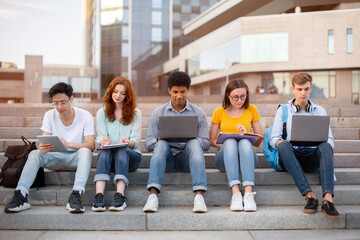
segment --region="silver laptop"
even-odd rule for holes
[[[185,142],[189,140],[197,137],[198,120],[198,116],[159,116],[159,138],[171,142]]]
[[[326,142],[328,139],[329,130],[330,118],[329,116],[324,116],[302,115],[292,115],[292,122],[291,137],[290,142],[295,146],[316,146],[323,142]]]

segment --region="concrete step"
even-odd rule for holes
[[[360,153],[334,153],[334,166],[337,168],[360,168]],[[214,163],[214,159],[215,153],[204,153],[205,159],[205,165],[207,169],[211,169],[216,168]],[[142,160],[139,167],[142,168],[149,168],[151,159],[152,153],[144,153],[142,156]],[[260,168],[270,168],[270,166],[267,162],[263,154],[264,153],[257,153],[259,160],[259,164],[255,167]],[[0,167],[3,166],[7,159],[4,155],[4,152],[0,152]],[[96,168],[97,162],[98,152],[95,152],[92,162],[92,168]]]
[[[360,138],[354,136],[352,139],[335,139],[335,147],[334,152],[337,153],[360,153]],[[0,152],[5,152],[5,151],[8,146],[18,145],[22,145],[25,143],[21,140],[21,136],[23,136],[27,137],[29,141],[33,142],[37,142],[38,140],[36,137],[37,133],[34,138],[29,138],[28,135],[24,134],[19,133],[19,134],[16,138],[6,139],[4,138],[0,139]],[[143,138],[140,142],[140,149],[142,153],[144,153],[148,152],[145,147],[145,141]],[[262,153],[263,149],[263,143],[261,143],[259,147],[255,148],[256,152],[261,153]],[[215,153],[216,153],[218,149],[214,147],[210,147],[210,149],[206,152]],[[23,132],[25,134],[28,129],[25,128]],[[354,130],[350,129],[349,130],[350,132],[354,132]]]
[[[280,185],[276,186],[255,186],[254,190],[256,193],[255,199],[257,204],[261,206],[279,206],[284,205],[288,206],[305,205],[305,198],[301,196],[295,185]],[[31,188],[28,200],[31,205],[49,205],[64,206],[68,203],[68,198],[72,190],[72,186],[59,186],[51,185],[37,190]],[[178,185],[180,186],[164,186],[159,197],[159,203],[161,207],[166,206],[192,206],[194,194],[190,186]],[[337,205],[354,205],[359,204],[360,194],[360,186],[356,185],[335,185],[335,195],[334,200]],[[215,186],[211,185],[205,195],[205,199],[207,206],[230,206],[231,196],[231,192],[227,186]],[[127,206],[144,206],[146,202],[149,193],[144,186],[132,185],[127,190],[125,194],[127,198]],[[94,185],[88,185],[84,194],[83,204],[91,207],[96,192]],[[0,187],[0,205],[6,205],[13,195],[13,189]],[[105,204],[109,206],[113,198],[115,191],[115,187],[112,183],[107,185],[105,193]],[[314,192],[321,200],[322,192],[320,185],[314,185],[312,188]]]
[[[0,104],[0,116],[43,116],[46,111],[52,109],[51,104],[47,103],[42,104]],[[325,104],[321,105],[326,109],[328,115],[334,117],[360,117],[360,106],[356,105],[334,106]],[[259,103],[254,105],[258,108],[261,117],[272,117],[274,116],[278,106],[278,104],[268,103]],[[137,105],[141,111],[143,116],[150,116],[154,109],[162,105],[164,103],[141,103]],[[96,116],[97,111],[102,107],[102,103],[92,103],[88,104],[77,104],[73,106],[82,108],[90,112],[94,116]],[[213,112],[216,107],[221,106],[221,102],[217,103],[201,103],[197,105],[203,109],[207,116],[211,116]]]
[[[0,127],[12,128],[19,127],[31,127],[40,128],[42,125],[43,116],[0,116]],[[330,124],[331,128],[360,128],[360,117],[331,117]],[[273,125],[274,120],[274,116],[269,117],[261,117],[260,121],[263,128],[267,128]],[[147,128],[151,116],[143,116],[142,121],[142,127]],[[209,127],[211,123],[212,114],[207,117]],[[96,122],[96,117],[94,117],[94,122]]]
[[[83,231],[65,231],[43,230],[24,230],[20,231],[14,230],[0,230],[0,235],[5,239],[21,239],[34,240],[43,239],[60,240],[67,239],[88,240],[93,239],[112,240],[116,235],[121,234],[122,239],[131,240],[148,240],[161,239],[184,240],[182,239],[191,240],[205,239],[207,240],[230,239],[255,240],[283,240],[288,239],[297,240],[301,240],[305,239],[310,240],[336,240],[340,239],[353,240],[358,240],[358,236],[360,235],[360,229],[323,229],[319,230],[315,229],[316,230],[256,230],[252,231],[244,230],[218,231],[121,231],[121,233],[117,231]]]
[[[142,207],[128,207],[122,212],[108,212],[99,213],[93,212],[88,208],[84,214],[71,214],[66,210],[64,206],[35,206],[31,209],[17,214],[5,214],[0,206],[0,229],[43,230],[115,230],[154,231],[174,230],[185,231],[204,230],[208,231],[215,230],[239,230],[243,229],[252,230],[275,230],[298,229],[344,229],[359,225],[360,215],[360,207],[357,205],[350,208],[338,206],[341,219],[336,221],[325,218],[323,213],[312,214],[310,215],[302,212],[302,206],[269,206],[259,207],[256,212],[232,212],[226,207],[215,207],[209,208],[207,213],[203,214],[194,214],[191,207],[160,207],[157,213],[147,214],[142,212]]]
[[[269,168],[265,168],[261,169],[255,169],[255,185],[293,185],[294,183],[290,175],[286,172],[277,172]],[[360,168],[335,168],[335,174],[337,179],[336,184],[341,185],[349,185],[360,184]],[[56,171],[46,170],[45,173],[45,183],[49,185],[73,185],[75,177],[75,172]],[[163,185],[192,185],[191,174],[189,173],[183,173],[177,172],[175,173],[165,173],[163,181]],[[209,186],[214,185],[227,186],[228,183],[226,173],[221,172],[216,169],[206,169],[207,183]],[[134,172],[129,173],[128,178],[131,185],[146,185],[149,174],[149,169],[139,169]],[[306,175],[308,180],[311,185],[320,185],[320,178],[318,173],[310,173]],[[95,169],[91,169],[87,183],[88,184],[94,184],[93,180],[95,175]],[[111,175],[111,179],[113,179],[113,172]]]

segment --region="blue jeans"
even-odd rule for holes
[[[215,167],[222,172],[226,171],[227,176],[230,189],[233,185],[239,184],[240,186],[241,183],[239,179],[239,170],[241,171],[243,186],[254,186],[254,169],[258,163],[258,157],[253,148],[251,142],[247,139],[243,139],[238,142],[234,139],[227,139],[223,144],[219,151],[215,157]],[[239,166],[239,161],[240,163],[240,169]]]
[[[137,153],[127,147],[125,148],[120,148],[103,150],[99,153],[96,170],[96,174],[94,178],[94,182],[102,180],[109,181],[110,179],[110,173],[112,164],[114,158],[115,171],[114,182],[116,186],[118,180],[123,180],[127,187],[129,183],[128,176],[128,172],[134,172],[138,168],[141,161],[141,154]]]
[[[320,172],[320,175],[323,195],[330,193],[334,196],[334,169],[333,150],[330,144],[326,142],[321,144],[316,148],[305,147],[303,148],[294,149],[291,143],[287,141],[283,141],[278,145],[279,157],[279,161],[282,168],[289,172],[293,179],[300,192],[304,196],[308,192],[312,191],[304,173],[305,172]]]
[[[206,177],[205,166],[205,160],[203,152],[200,143],[197,139],[192,139],[187,142],[185,149],[175,156],[172,155],[169,144],[166,140],[160,140],[155,144],[154,151],[151,158],[150,167],[150,172],[147,187],[148,190],[153,187],[157,189],[160,193],[163,179],[165,172],[191,172],[193,189],[194,192],[200,190],[207,191]]]
[[[76,170],[75,180],[73,190],[85,191],[85,186],[90,172],[93,153],[87,148],[81,148],[76,151],[64,152],[49,152],[44,154],[37,150],[30,152],[28,159],[24,167],[20,178],[17,185],[16,190],[21,190],[27,193],[29,193],[30,186],[32,185],[36,177],[39,168],[42,167],[52,170],[69,170],[73,171]]]

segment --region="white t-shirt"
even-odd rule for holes
[[[75,110],[75,118],[73,122],[70,126],[65,126],[62,122],[59,114],[57,110],[55,109],[50,110],[45,113],[41,130],[60,137],[71,143],[85,143],[84,136],[94,135],[94,121],[92,115],[87,111],[83,109],[75,107],[71,107]]]

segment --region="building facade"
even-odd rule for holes
[[[321,1],[321,5],[317,5],[317,1],[284,1],[280,0],[266,1],[245,1],[229,0],[222,1],[184,26],[183,31],[186,35],[196,37],[195,41],[181,48],[178,56],[166,62],[163,66],[165,75],[174,70],[178,69],[188,72],[192,78],[192,94],[205,96],[223,94],[227,81],[234,79],[242,79],[248,84],[251,93],[262,95],[257,89],[261,88],[265,92],[264,96],[256,96],[257,100],[276,101],[282,96],[286,99],[291,95],[291,79],[293,74],[299,71],[309,72],[313,77],[313,89],[311,97],[336,103],[359,104],[360,70],[360,1]]]
[[[18,69],[15,67],[0,67],[0,103],[45,103],[50,102],[48,95],[49,89],[55,84],[59,82],[64,82],[68,84],[71,84],[74,90],[74,103],[84,103],[97,102],[101,98],[99,88],[100,83],[98,75],[98,70],[96,67],[67,65],[43,65],[43,56],[33,56],[27,55],[25,58],[25,69]]]
[[[101,39],[100,61],[101,91],[102,95],[112,79],[119,75],[128,77],[133,83],[137,96],[162,95],[167,94],[166,79],[166,75],[163,75],[163,63],[178,55],[180,48],[195,40],[196,37],[184,35],[182,27],[188,22],[207,10],[212,6],[219,2],[219,0],[105,0],[100,0],[100,7]]]

